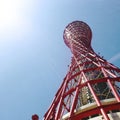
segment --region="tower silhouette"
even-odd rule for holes
[[[120,120],[120,90],[119,86],[120,78],[120,69],[108,62],[97,54],[94,51],[91,46],[92,32],[89,26],[85,23],[81,21],[75,21],[71,23],[65,28],[63,36],[65,44],[69,47],[72,53],[72,57],[68,72],[64,79],[62,84],[58,90],[52,103],[48,110],[44,116],[44,120]]]

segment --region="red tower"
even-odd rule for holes
[[[72,53],[72,58],[68,73],[67,74],[64,79],[62,84],[58,90],[52,103],[50,107],[44,116],[44,120],[120,120],[120,89],[118,85],[120,81],[120,69],[113,65],[109,63],[104,59],[98,55],[94,52],[91,46],[91,42],[92,34],[90,27],[85,23],[81,21],[74,21],[67,26],[64,31],[64,36],[63,34],[65,44],[69,47]]]

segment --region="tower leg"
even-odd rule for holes
[[[105,120],[110,120],[108,116],[102,107],[100,110]]]
[[[109,79],[107,80],[110,87],[111,88],[114,95],[117,101],[120,102],[120,96],[119,98],[118,94],[112,84],[110,80]]]
[[[89,82],[88,85],[88,86],[96,102],[99,107],[101,106],[101,103],[97,97],[95,93],[90,84]],[[106,120],[110,120],[108,116],[104,110],[103,108],[100,109],[102,116],[103,114],[104,119]]]

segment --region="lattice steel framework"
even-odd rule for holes
[[[111,64],[94,52],[91,46],[91,42],[92,34],[90,27],[85,23],[81,21],[75,21],[71,23],[65,28],[63,38],[64,36],[64,41],[71,51],[73,56],[71,62],[68,73],[64,79],[62,84],[58,90],[52,103],[48,110],[44,116],[44,120],[86,120],[92,117],[98,116],[102,116],[104,120],[110,120],[109,116],[107,115],[112,111],[119,111],[120,109],[120,90],[119,86],[120,78],[120,69],[115,66]]]

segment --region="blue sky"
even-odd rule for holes
[[[0,3],[0,120],[31,120],[31,115],[35,113],[39,115],[41,120],[51,103],[54,96],[64,77],[67,72],[71,57],[72,56],[70,51],[64,43],[63,38],[63,32],[66,26],[71,22],[76,20],[80,20],[85,22],[91,27],[93,35],[92,42],[92,46],[96,53],[100,52],[102,56],[109,61],[114,64],[120,67],[120,22],[120,1],[118,0],[59,0],[1,0]]]

